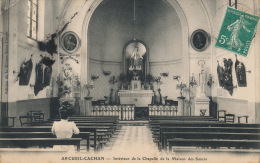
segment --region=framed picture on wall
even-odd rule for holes
[[[204,30],[200,29],[199,29],[195,31],[194,31],[191,36],[191,40],[190,41],[193,48],[194,50],[195,48],[195,50],[200,52],[205,50],[208,46],[210,41],[209,36]]]
[[[78,48],[80,44],[80,41],[77,35],[75,35],[77,34],[71,31],[68,32],[64,33],[62,37],[61,38],[61,45],[64,50],[69,53],[71,53],[75,52]]]

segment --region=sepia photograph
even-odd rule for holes
[[[260,163],[260,27],[259,23],[260,11],[260,0],[0,0],[0,130],[0,163],[61,163],[66,162],[121,163],[195,163]]]

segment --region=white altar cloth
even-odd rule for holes
[[[120,90],[118,93],[118,95],[120,99],[120,104],[135,104],[136,107],[147,107],[149,106],[147,105],[152,103],[152,96],[154,96],[154,94],[152,90],[139,90],[135,91],[131,90]]]

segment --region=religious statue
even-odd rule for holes
[[[206,73],[204,67],[205,62],[204,60],[200,60],[198,63],[198,64],[201,68],[201,70],[199,74],[199,81],[200,91],[197,92],[197,97],[203,97],[207,96],[205,94],[205,86],[206,80],[205,82],[206,78]]]
[[[135,70],[141,70],[142,68],[142,63],[143,57],[139,54],[138,49],[138,47],[135,47],[134,51],[130,58],[130,65],[129,69],[130,71]]]

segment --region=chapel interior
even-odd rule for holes
[[[84,118],[94,119],[96,123],[107,120],[127,129],[129,139],[136,143],[133,132],[145,131],[143,141],[151,140],[152,144],[145,143],[147,148],[160,146],[152,126],[154,122],[166,123],[172,120],[187,123],[191,121],[211,121],[210,123],[218,123],[249,128],[253,126],[259,130],[260,116],[260,44],[259,25],[255,27],[255,32],[246,56],[239,54],[239,47],[232,47],[228,49],[216,47],[220,31],[227,8],[241,11],[259,17],[260,13],[260,1],[256,0],[1,0],[0,5],[0,65],[1,75],[0,124],[1,128],[27,128],[39,126],[46,126],[55,120],[59,119],[59,106],[62,101],[68,101],[73,109],[74,113],[72,120],[76,122],[78,117],[82,122]],[[90,146],[97,150],[108,149],[121,150],[111,146],[120,140],[105,142],[109,137],[99,142],[100,146]],[[170,138],[161,148],[172,149]],[[259,146],[260,136],[256,137]],[[1,130],[1,135],[8,130]],[[80,127],[85,124],[78,122]],[[228,41],[221,37],[222,41]],[[89,119],[86,123],[92,123]]]

